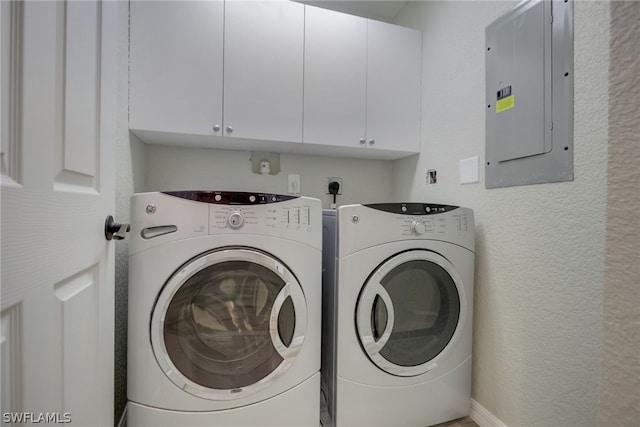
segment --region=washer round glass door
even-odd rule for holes
[[[301,348],[306,330],[306,305],[303,292],[295,276],[278,260],[260,251],[246,248],[226,248],[201,254],[184,265],[167,281],[158,298],[151,318],[151,342],[156,359],[168,378],[180,388],[194,395],[213,400],[229,400],[243,397],[261,390],[284,373],[295,359]]]
[[[356,310],[356,323],[358,335],[363,349],[374,364],[388,373],[400,376],[415,376],[428,372],[437,366],[437,358],[454,338],[459,325],[464,321],[466,301],[462,284],[452,264],[440,255],[426,250],[411,250],[394,256],[382,263],[367,280],[360,294]]]

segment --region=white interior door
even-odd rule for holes
[[[115,152],[117,93],[117,46],[120,2],[73,1],[35,2],[1,1],[0,19],[2,123],[1,257],[1,373],[3,425],[40,420],[68,421],[77,426],[113,425],[113,377],[114,243],[106,241],[103,232],[105,217],[115,209]]]

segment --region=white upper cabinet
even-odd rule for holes
[[[224,1],[203,2],[151,1],[130,1],[130,129],[205,135],[215,135],[214,126],[222,127],[223,73],[223,35]]]
[[[420,152],[421,118],[421,72],[422,60],[421,49],[422,45],[421,32],[407,28],[371,20],[368,21],[367,90],[367,147],[412,152]]]
[[[283,0],[259,1],[233,0],[193,1],[138,1],[131,1],[130,36],[130,129],[146,142],[230,149],[272,151],[392,159],[419,152],[420,142],[421,58],[421,35],[419,31]]]
[[[304,143],[344,147],[358,147],[410,154],[419,152],[420,143],[421,33],[412,29],[306,6],[305,43]],[[365,153],[367,157],[385,157],[381,154]]]
[[[225,13],[224,101],[224,130],[226,136],[294,142],[301,142],[302,134],[304,23],[304,4],[287,1],[226,1]]]
[[[304,87],[304,131],[303,142],[331,146],[358,147],[365,137],[367,73],[367,19],[331,11],[307,5],[305,12],[305,64]]]

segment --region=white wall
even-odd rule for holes
[[[605,2],[575,2],[575,48],[574,181],[569,182],[488,190],[484,189],[484,174],[481,166],[479,184],[459,185],[459,160],[478,154],[483,165],[485,133],[484,29],[517,2],[430,1],[413,2],[402,10],[395,22],[423,30],[423,136],[421,157],[397,161],[394,165],[394,191],[396,199],[412,199],[463,205],[475,209],[477,230],[474,331],[473,398],[508,426],[595,426],[598,422],[599,370],[606,206],[608,105],[609,5]],[[439,181],[436,185],[425,186],[426,169],[437,169]]]
[[[118,133],[116,142],[116,207],[115,220],[122,223],[130,223],[130,215],[129,200],[132,193],[144,191],[145,151],[145,144],[128,132],[128,27],[123,25],[124,30],[121,35],[119,57],[119,90]],[[127,401],[126,391],[127,379],[128,276],[128,246],[129,238],[115,243],[115,327],[114,394],[114,420],[119,423]],[[128,8],[121,8],[124,14],[121,18],[122,22],[128,22]]]
[[[287,194],[287,174],[299,174],[301,178],[301,194],[321,199],[325,208],[330,207],[331,197],[326,194],[327,177],[339,177],[343,179],[342,195],[338,196],[337,203],[341,205],[350,203],[386,201],[392,199],[392,162],[387,161],[280,154],[281,172],[277,175],[259,175],[251,171],[251,152],[161,146],[146,144],[146,160],[145,191],[188,190],[192,189],[242,191],[258,191],[282,193]]]
[[[127,116],[128,109],[127,86],[126,82],[128,77],[125,60],[124,73],[121,77],[121,88],[125,88],[123,93],[118,94],[121,104],[118,127],[120,131],[117,142],[116,199],[116,210],[115,217],[118,222],[128,223],[130,219],[129,198],[133,193],[143,191],[145,165],[143,160],[144,156],[145,145],[134,136],[130,139]],[[115,389],[115,421],[119,421],[126,403],[127,363],[128,265],[128,239],[116,242],[115,259]]]

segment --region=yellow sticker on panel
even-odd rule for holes
[[[496,113],[500,113],[508,110],[513,108],[515,104],[513,95],[506,97],[497,101],[496,106]]]

